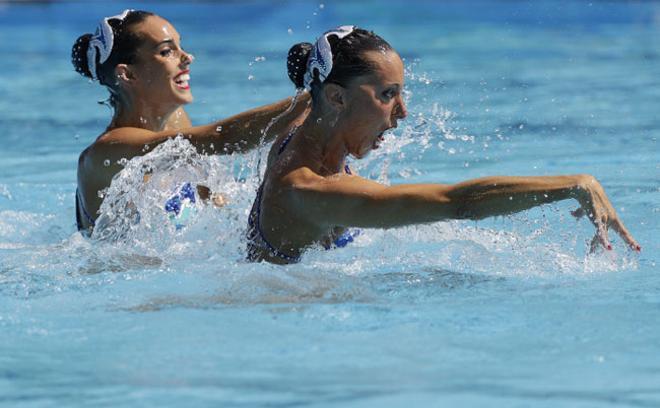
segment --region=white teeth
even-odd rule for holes
[[[186,82],[190,80],[190,75],[188,74],[182,74],[175,78],[175,82],[179,84]]]

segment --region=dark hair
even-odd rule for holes
[[[115,100],[113,92],[116,92],[116,82],[114,78],[114,68],[119,64],[130,64],[134,63],[137,55],[137,51],[143,40],[139,33],[134,32],[131,28],[135,25],[143,22],[146,18],[155,14],[145,11],[131,10],[123,20],[117,19],[112,19],[107,22],[112,28],[114,36],[113,46],[109,57],[103,64],[99,64],[97,59],[96,71],[96,75],[100,83],[110,88],[111,92],[110,102],[114,105]],[[76,72],[88,78],[94,78],[88,66],[87,52],[92,34],[88,33],[79,37],[73,45],[71,55],[72,63]]]
[[[335,83],[346,87],[354,78],[373,72],[376,68],[372,62],[365,58],[365,51],[389,51],[393,48],[382,38],[371,31],[357,28],[341,40],[336,36],[330,36],[329,40],[333,57],[333,65],[330,73],[323,83]],[[298,43],[289,50],[287,61],[287,68],[288,76],[297,88],[302,88],[304,84],[304,78],[308,59],[313,47],[311,43]],[[322,85],[316,72],[311,91],[313,98]]]

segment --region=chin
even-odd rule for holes
[[[370,152],[370,150],[367,150],[367,151],[351,153],[352,154],[350,155],[359,160],[365,158]]]
[[[193,94],[190,94],[186,96],[182,96],[178,98],[178,104],[185,105],[191,103],[194,99],[192,95]]]

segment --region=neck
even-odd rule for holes
[[[328,115],[324,115],[313,112],[312,111],[301,127],[300,132],[305,141],[306,150],[305,155],[311,159],[315,164],[312,168],[316,167],[320,174],[334,174],[340,172],[344,165],[345,159],[348,154],[340,127],[337,126],[336,120],[332,114]]]
[[[167,107],[161,106],[155,106],[144,101],[132,101],[120,101],[117,106],[112,120],[109,129],[124,127],[134,127],[149,130],[156,132],[164,130],[172,115],[178,108],[178,106]]]

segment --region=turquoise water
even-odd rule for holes
[[[386,406],[660,406],[659,148],[660,122],[660,2],[497,1],[447,2],[440,5],[430,1],[350,2],[245,2],[86,3],[0,4],[0,51],[5,62],[0,79],[0,407],[89,406],[381,407]],[[188,109],[194,123],[203,123],[293,94],[283,63],[288,47],[335,25],[351,23],[376,30],[399,50],[406,61],[409,117],[368,159],[353,164],[361,174],[386,182],[451,182],[491,174],[538,175],[585,172],[600,179],[624,221],[643,247],[642,254],[629,253],[617,237],[612,252],[587,254],[593,227],[569,216],[574,203],[564,202],[512,216],[477,222],[453,222],[391,230],[366,230],[353,246],[339,251],[310,251],[299,265],[283,267],[244,263],[243,230],[257,183],[257,155],[199,158],[181,141],[169,143],[149,156],[130,162],[106,202],[136,201],[143,219],[139,225],[110,225],[111,240],[89,241],[75,232],[74,197],[77,154],[105,128],[111,113],[95,102],[106,97],[105,91],[76,75],[69,63],[70,48],[78,34],[92,30],[97,19],[127,7],[151,9],[169,19],[182,34],[184,45],[196,55],[191,84],[196,100]],[[223,211],[202,207],[189,225],[178,233],[158,206],[169,193],[157,187],[192,177],[206,182],[230,199]],[[146,163],[169,170],[162,180],[144,186],[136,169]]]

